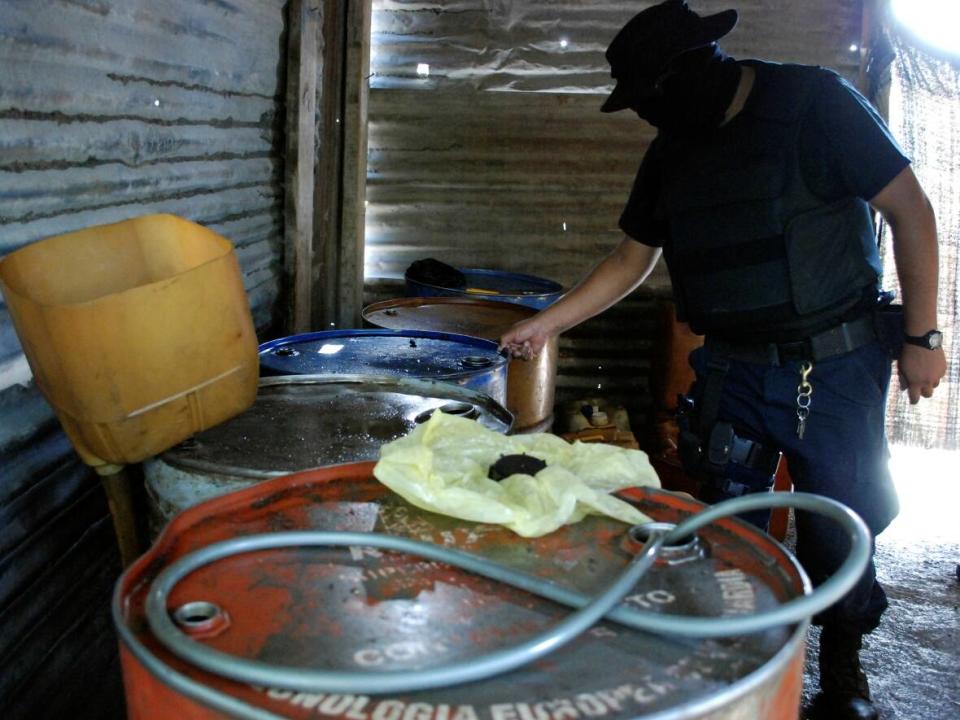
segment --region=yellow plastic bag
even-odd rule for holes
[[[476,522],[502,524],[523,537],[538,537],[591,514],[603,514],[633,525],[650,520],[640,510],[608,493],[629,487],[642,486],[660,487],[657,476],[644,452],[600,444],[569,443],[549,433],[506,436],[489,430],[474,421],[437,412],[429,420],[404,437],[383,446],[374,473],[378,480],[409,502],[423,509]],[[546,462],[548,466],[533,476],[515,473],[499,482],[487,478],[489,467],[503,455],[528,453]]]

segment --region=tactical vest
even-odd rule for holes
[[[662,133],[658,139],[663,183],[657,213],[666,220],[669,233],[663,251],[672,280],[680,318],[686,320],[695,332],[734,337],[745,335],[799,336],[857,305],[871,286],[878,287],[881,269],[869,204],[853,196],[829,203],[814,194],[803,180],[799,155],[801,121],[826,70],[751,61],[757,75],[753,90],[744,109],[727,125],[703,138],[673,137]]]

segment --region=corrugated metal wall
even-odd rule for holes
[[[0,256],[41,238],[150,212],[172,212],[208,226],[235,242],[256,322],[261,330],[273,322],[282,266],[282,110],[285,0],[4,0],[0,5]],[[98,481],[77,459],[51,411],[34,386],[4,305],[0,305],[0,668],[0,716],[25,718],[117,716],[122,711],[115,641],[109,618],[110,589],[119,569],[110,519]]]
[[[603,52],[622,24],[650,3],[627,0],[374,0],[366,228],[367,297],[380,298],[402,291],[396,281],[413,259],[431,256],[452,264],[542,275],[570,287],[621,237],[616,223],[642,155],[652,138],[651,129],[629,112],[605,115],[598,108],[612,84]],[[561,337],[558,401],[598,394],[625,402],[639,431],[650,429],[651,413],[648,373],[656,342],[656,306],[670,290],[662,265],[634,296]],[[740,10],[740,24],[722,43],[730,55],[828,65],[856,79],[858,69],[861,13],[860,0],[744,0],[737,2],[691,0],[690,6],[705,14],[735,6]]]
[[[372,89],[461,89],[603,94],[610,89],[609,69],[603,55],[608,43],[627,20],[643,9],[657,3],[653,0],[373,0]],[[741,15],[737,27],[722,42],[729,55],[825,65],[856,76],[859,58],[849,45],[860,43],[861,0],[689,0],[689,7],[704,15],[735,7]],[[430,64],[430,75],[426,79],[416,73],[418,63]]]

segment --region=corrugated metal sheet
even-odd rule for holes
[[[366,277],[401,277],[409,262],[428,253],[454,264],[541,275],[569,285],[583,273],[585,264],[612,246],[619,236],[617,221],[639,160],[653,134],[633,116],[600,114],[595,96],[516,93],[420,92],[411,89],[371,92],[368,160],[366,234]]]
[[[629,0],[374,0],[371,88],[444,89],[463,86],[478,90],[504,90],[595,94],[607,92],[612,86],[603,52],[620,27],[636,13],[656,2]],[[849,47],[860,42],[861,0],[690,0],[689,7],[704,15],[734,7],[741,13],[738,26],[722,41],[726,52],[736,57],[758,57],[781,61],[826,65],[856,77],[860,55]],[[425,78],[416,71],[419,64],[429,64],[429,76]]]
[[[284,1],[193,2],[7,0],[0,18],[0,58],[3,64],[0,109],[0,255],[46,236],[151,212],[172,212],[208,226],[235,241],[259,327],[269,324],[278,289],[282,199],[282,142],[278,130]]]
[[[652,137],[651,129],[629,112],[604,116],[597,109],[612,85],[603,52],[623,23],[652,2],[619,0],[374,0],[366,228],[366,278],[380,294],[415,258],[434,257],[456,266],[529,273],[557,280],[569,288],[620,238],[617,222],[638,165]],[[669,293],[669,281],[661,264],[640,292],[562,337],[557,401],[598,394],[620,400],[630,409],[635,428],[643,435],[652,421],[648,380],[651,355],[655,350],[655,298]],[[722,44],[732,56],[827,65],[855,79],[858,69],[861,0],[744,0],[690,1],[691,8],[706,14],[737,6],[741,22]]]
[[[282,270],[282,114],[285,0],[4,0],[0,6],[0,256],[42,238],[151,212],[170,212],[204,224],[232,240],[237,250],[256,323],[261,331],[273,323]],[[50,409],[34,386],[4,305],[0,304],[0,628],[0,713],[5,717],[118,717],[123,710],[115,641],[109,619],[109,594],[119,566],[108,510],[98,480],[76,457]]]

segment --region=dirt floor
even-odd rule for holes
[[[877,538],[876,566],[891,605],[877,630],[866,638],[861,657],[883,720],[955,720],[960,717],[960,581],[957,574],[960,561],[960,480],[960,453],[940,452],[894,447],[891,465],[901,502],[901,513],[891,526]],[[803,702],[808,703],[818,691],[817,651],[820,631],[814,627],[810,633]],[[800,718],[813,717],[805,713]]]

